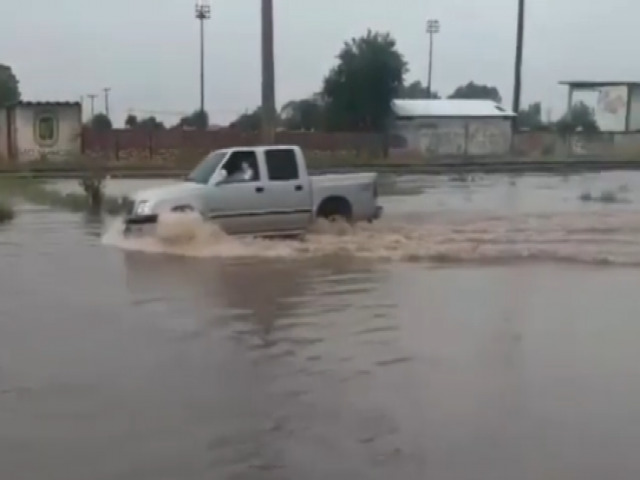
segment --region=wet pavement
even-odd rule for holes
[[[320,229],[303,242],[234,240],[195,224],[193,242],[180,246],[164,241],[129,243],[117,239],[116,222],[24,206],[13,224],[0,227],[0,478],[23,480],[324,479],[406,479],[463,480],[639,478],[640,474],[640,381],[638,273],[640,262],[640,175],[614,172],[599,176],[449,179],[434,177],[386,179],[383,202],[388,215],[379,225],[337,231]],[[616,192],[615,201],[580,201],[586,193]],[[111,185],[124,194],[141,183]]]

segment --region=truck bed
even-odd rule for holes
[[[330,174],[310,175],[311,182],[314,187],[318,186],[318,187],[331,185],[334,186],[353,185],[366,184],[375,181],[378,175],[374,173],[350,173],[348,174]]]

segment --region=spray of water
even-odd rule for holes
[[[559,261],[598,264],[640,265],[640,214],[624,213],[594,213],[482,218],[432,218],[418,222],[386,221],[373,224],[352,225],[318,221],[302,240],[265,239],[228,236],[214,224],[204,222],[196,215],[166,213],[160,216],[156,232],[150,236],[129,238],[122,235],[122,221],[115,221],[104,234],[103,242],[123,249],[185,256],[245,258],[254,257],[302,258],[315,256],[346,255],[380,260],[482,263],[492,264],[519,261]]]

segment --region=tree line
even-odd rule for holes
[[[154,116],[150,116],[139,118],[134,114],[128,114],[125,120],[125,127],[131,129],[162,130],[167,128],[165,124]],[[206,129],[209,124],[208,114],[204,111],[196,110],[191,114],[180,119],[177,124],[168,128],[183,128]],[[95,130],[102,131],[113,129],[112,120],[104,113],[101,112],[94,115],[86,124]]]
[[[436,92],[432,92],[418,80],[407,84],[406,78],[409,68],[404,56],[398,49],[395,39],[388,33],[369,30],[365,35],[345,41],[336,58],[336,63],[325,76],[318,91],[309,97],[290,101],[279,110],[277,119],[279,128],[292,131],[315,131],[384,132],[388,130],[392,112],[392,101],[397,98],[412,99],[438,99],[443,98]],[[593,109],[581,102],[574,104],[571,110],[556,122],[545,122],[542,116],[542,107],[539,101],[518,112],[516,124],[521,129],[545,129],[565,132],[580,129],[588,131],[598,130]],[[503,98],[495,86],[479,84],[471,81],[456,88],[445,98],[456,99],[486,99],[501,103]],[[18,80],[8,66],[0,65],[0,106],[20,99]],[[246,132],[257,132],[261,127],[261,109],[258,107],[241,115],[229,124],[230,128]],[[209,118],[206,111],[195,111],[190,115],[183,117],[171,128],[188,128],[203,129],[209,126]],[[167,127],[155,117],[138,118],[134,115],[129,115],[124,123],[127,128],[162,129]],[[98,113],[87,123],[99,130],[112,129],[112,122],[104,113]]]
[[[441,99],[440,94],[429,89],[419,81],[406,82],[408,66],[403,54],[399,52],[394,38],[388,33],[368,31],[365,35],[345,42],[337,56],[337,62],[324,79],[320,90],[309,97],[290,101],[283,106],[278,115],[279,128],[292,131],[351,131],[384,132],[388,127],[392,112],[392,101],[397,98],[408,99]],[[543,121],[541,103],[537,102],[518,112],[516,126],[522,129],[556,130],[564,132],[577,130],[598,131],[594,110],[582,102],[575,103],[569,112],[555,122]],[[471,82],[456,87],[446,98],[453,99],[486,99],[502,104],[502,97],[497,87]],[[258,131],[261,123],[261,108],[240,115],[229,127],[244,131]]]

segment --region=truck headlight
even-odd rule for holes
[[[149,202],[147,201],[140,201],[136,207],[136,212],[134,212],[138,215],[147,215],[151,213],[151,206]]]

